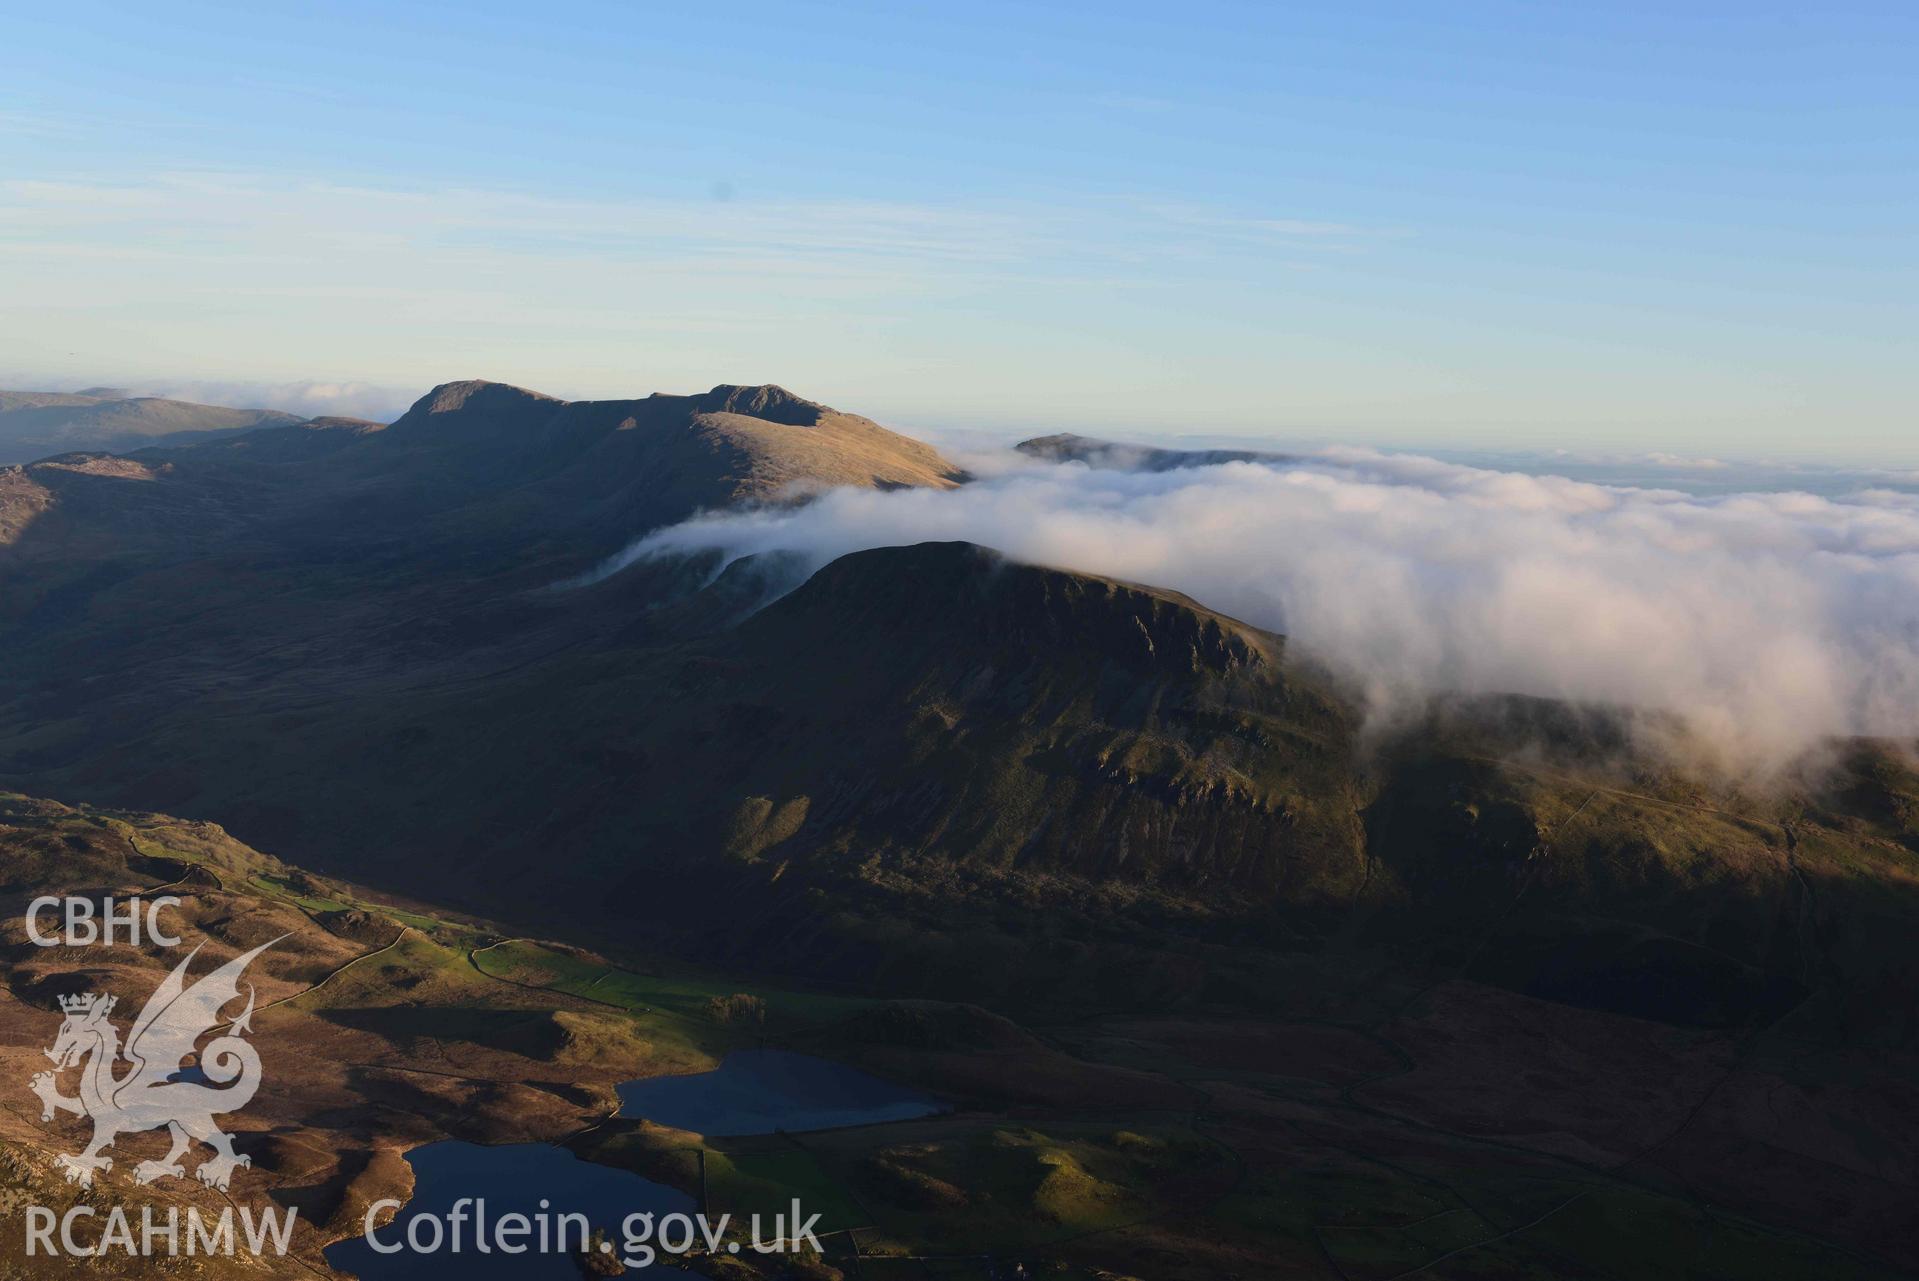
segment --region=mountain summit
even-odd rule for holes
[[[777,385],[741,386],[721,384],[700,398],[702,412],[731,414],[797,426],[810,426],[819,422],[822,416],[836,412],[823,405],[801,398]]]
[[[476,461],[514,468],[523,480],[536,480],[572,503],[601,504],[621,492],[661,508],[655,524],[679,518],[704,505],[775,498],[796,484],[948,488],[964,477],[962,471],[928,445],[885,429],[870,420],[801,398],[781,387],[720,385],[701,395],[655,393],[645,398],[571,402],[498,382],[466,381],[443,384],[423,396],[372,449],[376,455],[425,443],[453,445],[478,451]]]
[[[148,563],[204,553],[207,540],[271,526],[280,538],[345,547],[410,543],[404,563],[424,572],[458,564],[463,572],[504,569],[547,581],[577,572],[640,534],[703,510],[738,503],[789,501],[830,486],[951,488],[965,473],[930,446],[773,385],[719,385],[704,393],[574,402],[504,383],[474,379],[440,383],[388,427],[351,420],[295,421],[141,454],[147,486],[103,485],[97,465],[83,474],[48,458],[0,484],[0,539],[57,559],[70,541],[90,556],[109,546]]]

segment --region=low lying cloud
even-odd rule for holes
[[[131,389],[135,394],[226,406],[280,410],[308,417],[331,416],[363,418],[385,423],[397,417],[421,394],[422,388],[403,389],[367,383],[312,380],[273,382],[180,380],[152,380]]]
[[[1343,448],[1280,463],[1232,463],[1155,473],[998,461],[998,472],[953,492],[835,490],[802,507],[703,516],[639,540],[608,568],[653,555],[719,550],[728,558],[777,550],[798,552],[815,567],[852,550],[930,540],[966,540],[996,547],[1016,558],[1174,588],[1231,615],[1287,635],[1363,687],[1378,714],[1404,711],[1435,692],[1510,692],[1677,712],[1742,772],[1774,770],[1829,734],[1919,734],[1919,498],[1890,488],[1831,499],[1802,492],[1751,492],[1701,497],[1671,490],[1620,487]]]
[[[156,397],[200,404],[249,409],[277,410],[306,417],[337,416],[389,422],[398,417],[427,390],[427,384],[405,387],[363,381],[308,379],[283,381],[115,376],[111,371],[90,376],[34,370],[0,369],[0,387],[15,390],[66,392],[119,397]]]

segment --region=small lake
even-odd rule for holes
[[[504,1216],[517,1212],[537,1226],[540,1214],[548,1217],[550,1250],[540,1253],[538,1232],[508,1241],[529,1246],[525,1254],[481,1253],[475,1243],[474,1207],[468,1206],[457,1253],[448,1235],[439,1249],[381,1254],[359,1234],[325,1249],[329,1265],[371,1281],[580,1281],[583,1273],[573,1253],[579,1234],[572,1228],[564,1249],[558,1247],[560,1214],[583,1213],[593,1227],[605,1229],[618,1248],[621,1222],[634,1212],[691,1213],[696,1207],[692,1197],[631,1173],[584,1161],[555,1145],[540,1143],[488,1146],[446,1140],[419,1147],[406,1154],[417,1179],[414,1195],[389,1226],[376,1230],[375,1237],[384,1246],[406,1243],[411,1223],[425,1215],[450,1234],[452,1207],[463,1198],[483,1199],[486,1223],[496,1226]],[[415,1239],[424,1247],[433,1241],[434,1224],[422,1223]],[[499,1239],[490,1225],[484,1234],[489,1247]]]
[[[649,1078],[619,1085],[620,1115],[709,1135],[757,1135],[783,1130],[796,1132],[910,1119],[938,1113],[943,1107],[929,1096],[838,1063],[786,1050],[739,1050],[727,1055],[715,1071],[693,1075]]]
[[[934,1098],[831,1061],[782,1050],[742,1050],[727,1055],[717,1069],[701,1074],[630,1081],[619,1086],[620,1115],[711,1135],[743,1135],[812,1130],[911,1119],[943,1110]],[[555,1226],[561,1213],[583,1213],[592,1226],[605,1229],[618,1247],[621,1222],[633,1213],[690,1213],[697,1208],[689,1195],[631,1173],[583,1161],[561,1147],[540,1143],[488,1146],[444,1140],[417,1148],[406,1155],[415,1172],[415,1194],[390,1225],[374,1233],[381,1244],[430,1243],[435,1229],[450,1233],[452,1208],[462,1198],[483,1201],[486,1221],[495,1226],[507,1214],[521,1214],[537,1225],[542,1214]],[[583,1274],[569,1248],[540,1251],[538,1235],[518,1238],[531,1248],[523,1254],[481,1253],[475,1246],[474,1206],[467,1206],[460,1249],[407,1249],[383,1255],[358,1234],[326,1249],[328,1264],[369,1281],[577,1281]],[[497,1239],[488,1227],[487,1244]]]

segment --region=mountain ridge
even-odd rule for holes
[[[1574,918],[1581,884],[1655,935],[1618,937],[1589,922],[1565,926],[1587,952],[1558,962],[1555,995],[1606,987],[1594,977],[1646,966],[1698,1018],[1738,1018],[1803,990],[1787,967],[1818,945],[1771,905],[1790,889],[1776,826],[1722,868],[1741,893],[1709,900],[1679,853],[1620,824],[1573,861],[1548,857],[1584,796],[1484,760],[1552,760],[1551,732],[1522,741],[1425,725],[1368,728],[1354,697],[1274,637],[1167,590],[1012,562],[975,545],[927,544],[851,553],[766,604],[778,557],[706,580],[713,565],[646,562],[583,591],[548,590],[650,527],[703,508],[795,500],[807,485],[885,482],[861,444],[877,439],[903,467],[938,453],[822,405],[812,426],[742,416],[743,409],[802,418],[816,409],[788,391],[727,385],[695,395],[577,403],[475,379],[436,387],[399,424],[307,423],[129,457],[67,454],[0,475],[0,780],[40,792],[202,814],[301,857],[336,866],[405,847],[410,865],[360,864],[362,872],[438,879],[453,865],[473,870],[503,905],[560,881],[582,897],[610,886],[625,904],[661,882],[704,887],[739,914],[787,909],[811,893],[861,904],[827,948],[840,964],[865,954],[890,914],[954,897],[1073,910],[1089,937],[1117,921],[1146,937],[1191,920],[1264,938],[1392,929],[1438,949],[1459,931],[1490,938],[1515,883]],[[1592,759],[1559,760],[1600,786],[1696,798],[1692,781],[1635,783],[1629,743],[1600,736]],[[727,920],[653,921],[709,950],[743,947]],[[1829,847],[1879,867],[1835,818]],[[1504,942],[1483,963],[1518,983]],[[1666,822],[1688,843],[1718,832]],[[927,483],[959,484],[951,471],[921,469]],[[528,842],[566,857],[529,861]]]
[[[0,391],[0,464],[28,462],[46,456],[75,451],[120,452],[160,443],[179,445],[263,427],[289,425],[301,421],[300,416],[276,410],[206,405],[166,398],[92,394],[118,391],[111,388],[93,388],[87,393]]]
[[[171,523],[179,510],[200,511],[199,522],[275,531],[273,536],[363,545],[415,538],[436,553],[409,559],[453,558],[555,577],[578,572],[638,535],[706,508],[746,502],[787,502],[833,485],[952,487],[966,475],[938,451],[860,416],[831,409],[771,385],[721,385],[705,393],[603,401],[568,401],[504,383],[472,379],[439,384],[390,425],[335,418],[291,421],[193,443],[160,445],[139,451],[153,490],[120,492],[118,505],[77,485],[72,473],[47,458],[23,465],[0,494],[0,555],[32,556],[95,555],[104,544],[137,561],[168,557],[205,539]]]
[[[811,1137],[880,1206],[999,1202],[1011,1150],[1048,1130],[1102,1140],[1101,1181],[1193,1195],[1186,1238],[1067,1234],[1103,1266],[1181,1255],[1180,1276],[1423,1272],[1471,1247],[1617,1237],[1655,1192],[1680,1216],[1712,1209],[1713,1255],[1687,1258],[1701,1276],[1757,1277],[1806,1235],[1910,1263],[1919,1009],[1919,771],[1904,744],[1833,743],[1830,775],[1740,796],[1636,751],[1618,712],[1513,696],[1461,695],[1384,725],[1309,653],[1176,591],[1012,559],[972,542],[877,546],[817,563],[798,550],[647,558],[581,587],[558,587],[648,530],[696,512],[799,502],[833,484],[952,486],[966,478],[933,448],[771,385],[576,403],[481,379],[438,385],[392,425],[328,417],[123,454],[79,451],[0,469],[0,889],[13,897],[134,883],[177,892],[188,923],[235,949],[298,931],[262,971],[284,1065],[243,1143],[259,1178],[329,1233],[357,1233],[366,1193],[407,1172],[398,1149],[448,1133],[494,1143],[573,1134],[579,1152],[668,1178],[636,1150],[669,1136],[680,1179],[688,1136],[609,1116],[616,1081],[705,1065],[672,1047],[704,1008],[730,1044],[792,1035],[783,1010],[820,1009],[808,1046],[905,1080],[978,1082],[931,1131],[862,1127]],[[57,997],[89,981],[21,941],[1,975],[25,1017],[54,1027]],[[1036,451],[1085,466],[1161,469],[1246,460],[1233,451],[1144,451],[1073,436]],[[1045,1200],[1009,1200],[1018,1257],[1062,1226]],[[57,1186],[46,1129],[24,1108],[0,1126]],[[661,961],[712,966],[711,1000],[651,981]],[[772,978],[888,1004],[864,1010],[780,999]],[[1655,1223],[1643,1258],[1608,1275],[1657,1274],[1672,1233]],[[890,1241],[980,1252],[972,1222],[957,1243],[888,1230]],[[1043,1164],[1013,1182],[1053,1188],[1066,1164]],[[45,1042],[13,1038],[19,1081]],[[1777,1276],[1873,1274],[1787,1262]],[[757,1003],[779,1021],[721,1026]],[[906,1178],[945,1152],[937,1183]]]

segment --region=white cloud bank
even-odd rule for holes
[[[423,389],[404,389],[354,381],[307,380],[283,382],[164,380],[150,380],[133,389],[140,395],[153,395],[199,403],[282,410],[308,417],[335,416],[364,418],[387,423],[398,416],[420,395]]]
[[[1514,692],[1680,712],[1740,772],[1771,771],[1828,734],[1919,735],[1919,498],[1887,489],[1836,499],[1789,491],[1698,497],[1672,491],[1614,487],[1358,450],[1333,450],[1293,464],[1232,464],[1149,475],[1068,465],[1012,465],[956,492],[835,490],[800,508],[703,516],[643,538],[614,561],[714,548],[731,557],[775,550],[799,551],[817,565],[856,549],[956,538],[993,546],[1019,559],[1171,587],[1241,619],[1285,633],[1360,684],[1382,714],[1435,691]]]

